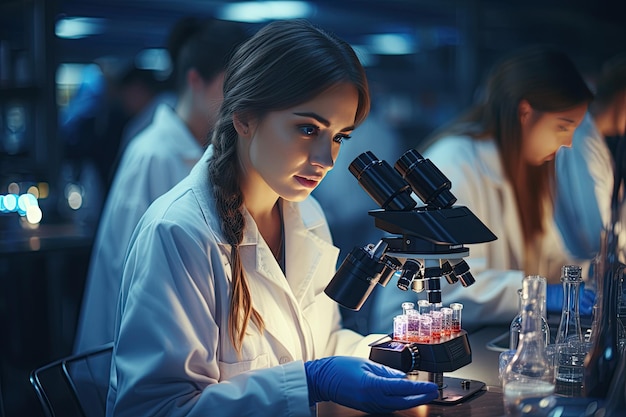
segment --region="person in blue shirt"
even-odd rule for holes
[[[557,189],[555,209],[555,219],[570,252],[581,259],[593,259],[599,251],[601,239],[601,232],[611,221],[611,202],[613,193],[615,174],[615,160],[607,139],[612,138],[623,138],[626,133],[626,53],[620,53],[606,62],[595,80],[595,97],[581,124],[575,131],[571,148],[563,148],[556,155],[556,179]],[[621,245],[625,244],[621,236]]]

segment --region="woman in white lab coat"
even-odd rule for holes
[[[464,304],[462,319],[465,327],[470,328],[484,324],[509,323],[518,311],[518,291],[525,275],[542,275],[548,279],[547,306],[549,311],[561,312],[562,288],[559,280],[561,265],[575,262],[566,251],[553,219],[554,155],[561,146],[571,146],[574,131],[583,118],[592,94],[570,59],[559,51],[542,47],[528,47],[512,53],[493,68],[488,77],[482,100],[457,119],[427,140],[423,156],[431,160],[451,181],[451,191],[457,198],[456,204],[467,206],[498,237],[495,241],[468,246],[470,256],[466,259],[476,283],[466,288],[457,283],[450,285],[444,281],[441,286],[443,304],[458,302]],[[388,290],[379,291],[373,313],[373,324],[397,314],[403,301],[412,301],[418,295]],[[580,300],[583,313],[590,313],[594,296],[587,291]],[[387,332],[388,327],[375,326],[369,330]]]
[[[309,194],[333,166],[341,143],[369,113],[369,94],[365,74],[352,49],[346,43],[304,21],[272,22],[242,46],[232,58],[224,82],[224,100],[209,149],[187,178],[151,205],[132,236],[124,267],[107,410],[107,416],[165,415],[170,416],[307,416],[316,402],[329,400],[366,411],[383,412],[413,407],[438,397],[436,384],[408,380],[402,373],[357,357],[368,353],[368,339],[341,328],[338,307],[322,292],[333,274],[338,251],[333,245],[322,210]]]

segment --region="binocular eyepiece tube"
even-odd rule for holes
[[[355,247],[344,260],[324,291],[328,296],[346,308],[358,311],[378,283],[383,287],[400,271],[396,285],[401,290],[406,291],[410,289],[417,293],[426,291],[429,302],[434,305],[441,303],[441,277],[445,277],[449,285],[460,281],[464,287],[474,284],[474,278],[469,271],[469,266],[461,259],[450,259],[450,255],[465,241],[452,241],[457,247],[443,250],[441,259],[436,256],[441,248],[431,249],[430,242],[434,242],[430,236],[422,238],[421,230],[430,227],[429,221],[435,223],[433,229],[447,227],[448,223],[458,228],[458,221],[439,223],[436,211],[446,209],[458,213],[453,206],[457,200],[451,192],[451,182],[433,163],[411,148],[399,158],[393,167],[369,151],[360,154],[349,166],[349,170],[369,196],[383,209],[369,212],[376,217],[376,226],[395,234],[401,234],[404,241],[429,242],[425,245],[398,250],[396,244],[399,240],[383,238],[376,246]],[[417,208],[418,198],[427,206]],[[406,258],[403,264],[398,258]],[[380,213],[392,215],[384,217]]]

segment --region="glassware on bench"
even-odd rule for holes
[[[541,303],[545,301],[545,282],[534,276],[528,276],[523,279],[522,286],[522,328],[520,334],[519,343],[515,354],[506,367],[502,378],[505,410],[507,414],[515,416],[520,414],[519,406],[523,399],[534,397],[544,397],[554,393],[554,376],[552,363],[546,353],[545,341],[541,329]]]

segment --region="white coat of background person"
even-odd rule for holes
[[[151,124],[132,140],[124,152],[114,178],[98,228],[90,262],[73,350],[77,353],[113,341],[115,313],[122,274],[122,268],[127,246],[134,228],[149,205],[186,176],[202,154],[222,99],[223,72],[230,54],[247,36],[242,27],[235,23],[221,21],[185,18],[178,21],[170,34],[168,48],[172,57],[178,94],[178,98],[175,110],[165,103],[158,106]]]
[[[615,160],[606,138],[612,137],[622,141],[626,131],[626,53],[621,53],[606,61],[595,80],[595,96],[582,123],[575,131],[572,147],[560,149],[556,156],[557,182],[557,193],[555,207],[556,222],[571,252],[580,259],[593,259],[599,252],[602,229],[611,223],[611,203],[613,192],[615,172]],[[622,248],[626,238],[622,235],[620,239]],[[626,218],[622,207],[622,222]]]
[[[485,324],[509,324],[517,312],[519,299],[517,292],[525,275],[543,275],[548,279],[547,303],[548,311],[560,311],[562,307],[562,287],[559,281],[561,265],[574,262],[565,249],[553,221],[549,190],[550,179],[554,174],[553,156],[561,146],[569,146],[575,129],[582,119],[592,95],[573,63],[563,53],[547,48],[529,47],[514,52],[493,68],[488,78],[483,98],[463,115],[436,135],[436,141],[427,140],[423,156],[431,160],[451,181],[451,191],[457,198],[456,205],[465,205],[498,237],[495,241],[467,246],[470,254],[466,259],[476,283],[466,288],[457,283],[450,285],[442,278],[442,300],[444,305],[454,302],[463,303],[463,324],[468,330]],[[389,332],[393,317],[401,312],[401,302],[417,300],[418,294],[386,290],[378,292],[370,331]],[[586,293],[581,299],[581,311],[590,312],[594,297]]]
[[[409,408],[431,401],[438,396],[436,383],[409,380],[404,373],[356,356],[326,356],[359,354],[358,345],[367,353],[369,339],[341,327],[338,307],[323,291],[335,269],[338,250],[334,247],[322,210],[310,194],[334,164],[342,143],[367,116],[370,100],[365,71],[348,43],[302,19],[270,22],[238,49],[228,66],[224,82],[224,99],[208,150],[186,178],[151,205],[133,233],[124,266],[107,403],[107,417],[156,415],[181,416],[309,416],[313,405],[321,401],[331,401],[367,412],[387,412]]]

